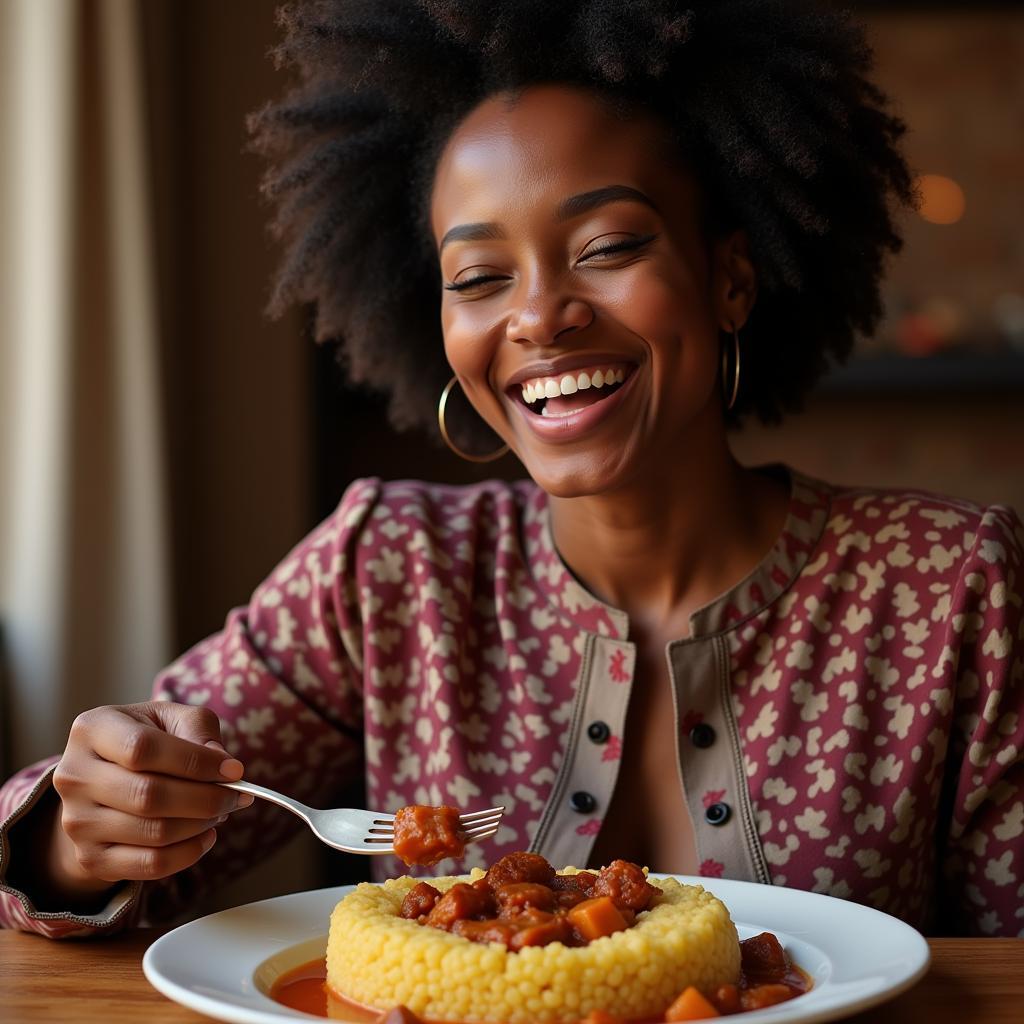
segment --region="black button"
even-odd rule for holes
[[[587,734],[590,740],[598,744],[603,744],[607,742],[610,737],[610,730],[608,725],[602,721],[595,721],[588,726]]]
[[[573,810],[580,813],[590,813],[596,808],[596,800],[590,793],[583,791],[577,791],[572,794],[570,798],[570,804]]]
[[[720,826],[727,822],[731,814],[731,809],[728,804],[721,802],[716,802],[707,807],[705,814],[705,820],[710,824],[714,826]]]
[[[699,723],[692,728],[689,735],[692,743],[699,748],[708,748],[714,743],[716,736],[715,731],[712,726],[705,723]]]

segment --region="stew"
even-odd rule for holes
[[[574,875],[557,875],[550,863],[537,853],[515,852],[499,859],[484,876],[472,883],[456,883],[443,894],[427,882],[417,883],[405,897],[400,912],[402,917],[482,943],[499,942],[511,950],[557,942],[577,947],[633,925],[637,914],[649,907],[660,891],[649,883],[640,866],[621,860],[614,861],[596,874],[584,871]]]

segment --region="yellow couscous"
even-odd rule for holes
[[[403,876],[380,885],[364,883],[340,901],[332,913],[327,954],[327,983],[336,994],[379,1010],[402,1004],[424,1018],[440,1021],[558,1024],[577,1021],[597,1008],[625,1019],[659,1015],[688,984],[707,992],[738,980],[740,968],[738,935],[725,905],[701,887],[680,884],[673,879],[649,879],[662,893],[654,906],[638,915],[634,926],[576,948],[558,942],[511,951],[499,943],[483,944],[400,917],[402,901],[419,879]],[[484,876],[477,870],[467,876],[430,879],[430,884],[443,892],[458,882],[472,882]],[[577,873],[573,867],[560,873]]]

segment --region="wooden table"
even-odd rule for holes
[[[169,1001],[150,986],[140,969],[143,952],[160,932],[138,931],[100,941],[66,941],[58,943],[28,934],[0,930],[0,1019],[6,1024],[46,1021],[78,1024],[199,1024],[210,1019]],[[930,941],[933,959],[929,974],[911,990],[884,1006],[847,1019],[858,1024],[1004,1024],[1019,1024],[1024,1017],[1024,939],[936,939]]]

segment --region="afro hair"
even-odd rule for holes
[[[274,59],[297,75],[289,94],[250,116],[253,145],[269,159],[262,190],[276,208],[271,227],[285,246],[268,311],[276,316],[293,303],[313,304],[316,341],[335,345],[351,380],[389,395],[389,416],[396,429],[434,425],[440,392],[449,375],[440,328],[441,279],[426,209],[434,166],[446,140],[466,113],[489,95],[539,82],[566,82],[659,114],[701,184],[708,231],[745,228],[759,279],[758,300],[742,336],[743,382],[727,423],[736,427],[751,413],[766,424],[799,410],[809,389],[832,365],[848,358],[857,332],[870,337],[883,314],[880,288],[886,255],[899,252],[898,206],[917,208],[913,178],[897,145],[907,127],[889,111],[889,98],[869,80],[874,58],[863,28],[847,13],[789,0],[310,0],[281,7],[277,17],[285,32]],[[493,446],[493,435],[481,421],[476,440]]]

